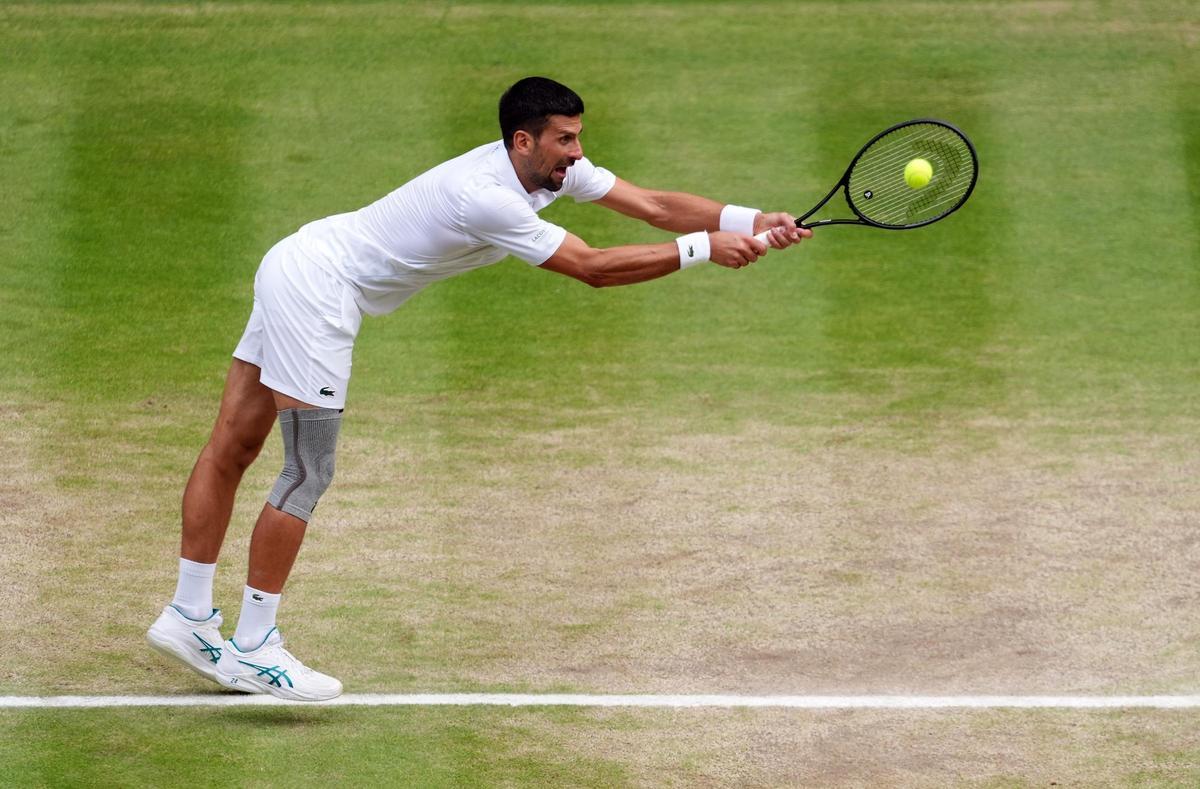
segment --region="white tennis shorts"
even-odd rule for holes
[[[353,297],[353,286],[306,252],[294,234],[279,242],[264,257],[255,277],[253,308],[245,331],[233,354],[237,358],[261,368],[260,381],[269,388],[314,406],[338,409],[344,408],[350,375],[353,344],[361,323],[362,313]]]

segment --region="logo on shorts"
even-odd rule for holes
[[[324,397],[333,397],[336,391],[328,387],[323,387],[319,390],[319,394]]]

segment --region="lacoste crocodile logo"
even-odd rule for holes
[[[326,397],[333,397],[336,391],[328,387],[322,387],[319,391],[319,395]]]

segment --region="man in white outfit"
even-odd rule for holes
[[[341,682],[305,666],[285,649],[274,620],[280,597],[316,503],[332,479],[336,444],[350,376],[352,348],[363,314],[384,315],[433,282],[513,256],[596,287],[634,284],[707,261],[739,269],[774,248],[781,249],[812,235],[785,212],[765,213],[684,193],[649,190],[628,183],[584,158],[579,140],[584,104],[572,90],[550,79],[530,76],[515,83],[499,100],[502,137],[433,168],[367,207],[306,224],[266,254],[255,277],[253,308],[244,334],[234,353],[215,427],[193,470],[183,496],[181,557],[176,595],[146,634],[151,647],[228,688],[298,700],[326,700],[341,694]],[[242,609],[234,635],[226,642],[219,632],[221,613],[212,607],[212,580],[241,476],[256,457],[277,419],[284,442],[284,467],[253,530]],[[671,242],[597,249],[536,214],[563,193],[684,235]]]

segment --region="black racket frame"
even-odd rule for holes
[[[948,122],[932,118],[918,118],[896,124],[878,133],[860,149],[847,167],[843,175],[823,199],[796,221],[798,227],[806,229],[838,224],[854,224],[890,230],[905,230],[918,228],[940,220],[958,210],[966,201],[972,193],[978,179],[979,170],[977,153],[973,144],[961,129]],[[973,169],[971,182],[962,198],[948,210],[941,214],[911,225],[889,225],[873,221],[859,211],[848,190],[851,171],[865,152],[879,139],[899,129],[916,124],[932,124],[946,127],[961,137],[966,144],[972,158]],[[803,221],[815,213],[826,204],[839,189],[843,189],[846,202],[858,219],[832,219],[820,220],[806,225]]]

